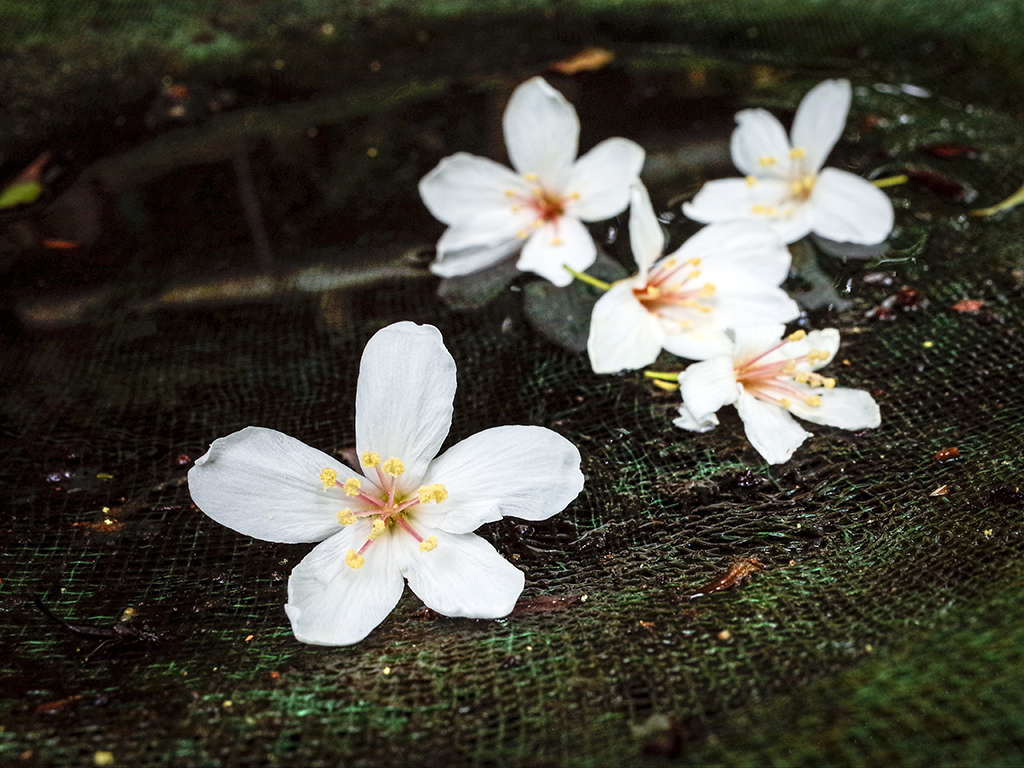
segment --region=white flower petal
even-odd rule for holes
[[[797,110],[791,130],[792,146],[805,150],[804,167],[808,173],[815,174],[820,170],[844,130],[852,98],[852,91],[849,81],[844,79],[834,79],[820,82],[804,96]]]
[[[666,335],[661,322],[635,298],[632,280],[624,280],[613,285],[611,289],[599,298],[593,309],[587,346],[593,372],[602,374],[639,369],[655,361],[662,348]]]
[[[683,213],[693,220],[705,223],[726,222],[748,220],[768,226],[787,242],[792,230],[804,225],[805,219],[800,215],[804,205],[787,202],[790,192],[789,183],[775,179],[758,179],[752,184],[745,179],[731,178],[712,181],[705,184],[692,201],[683,205]],[[807,224],[805,234],[810,231]]]
[[[721,282],[715,284],[723,286],[715,297],[717,321],[724,327],[735,327],[749,325],[759,325],[769,322],[789,322],[799,317],[800,309],[796,302],[781,288],[752,285],[736,280],[733,285],[726,285]]]
[[[892,203],[884,192],[866,180],[850,173],[832,168],[824,168],[819,175],[807,207],[811,210],[811,224],[815,233],[834,241],[868,244],[878,243],[886,239],[892,231],[894,220]]]
[[[574,107],[541,77],[533,77],[517,87],[510,99],[503,117],[504,137],[512,165],[522,175],[535,174],[545,188],[554,191],[563,190],[578,150],[579,121]]]
[[[740,390],[736,381],[732,359],[724,355],[695,363],[687,367],[679,377],[680,390],[684,404],[691,414],[699,420],[709,414],[715,413],[723,406],[735,402]]]
[[[746,109],[736,114],[737,128],[733,131],[730,144],[731,154],[734,165],[745,175],[775,178],[785,178],[789,176],[792,162],[789,153],[791,147],[784,128],[775,116],[763,109]]]
[[[322,468],[334,469],[340,478],[353,475],[353,471],[332,457],[280,432],[258,427],[249,427],[215,441],[188,473],[189,490],[196,505],[213,520],[238,532],[267,541],[289,543],[320,541],[338,532],[337,512],[343,507],[344,497],[334,490],[325,491],[319,478]]]
[[[812,350],[827,353],[828,356],[812,364],[802,364],[798,367],[803,370],[817,370],[827,365],[833,358],[839,349],[840,337],[838,330],[830,328],[810,332],[801,340],[787,343],[781,351],[784,357],[789,358],[803,357]]]
[[[477,221],[499,220],[502,212],[510,214],[513,203],[509,191],[526,198],[530,197],[529,186],[524,179],[505,166],[485,158],[461,152],[445,158],[419,182],[419,192],[424,203],[433,216],[447,225]]]
[[[713,413],[698,419],[683,405],[679,406],[679,416],[673,420],[673,424],[677,427],[691,431],[700,433],[704,433],[709,431],[719,424],[717,416]]]
[[[813,215],[810,204],[806,202],[795,202],[782,206],[783,213],[773,216],[758,217],[758,219],[768,224],[784,243],[789,244],[801,239],[811,233],[817,219]]]
[[[781,324],[764,324],[760,325],[746,325],[734,328],[732,332],[734,343],[733,359],[736,364],[744,364],[756,357],[781,344],[781,338],[785,330],[785,326]],[[771,353],[781,357],[782,353]]]
[[[706,182],[691,202],[683,203],[683,214],[692,220],[704,223],[731,221],[750,217],[751,200],[750,187],[743,178],[729,178]]]
[[[723,288],[731,282],[735,274],[773,286],[778,286],[788,277],[791,261],[790,253],[779,237],[768,224],[760,221],[735,220],[727,222],[713,223],[701,229],[686,241],[673,255],[681,260],[701,258],[701,277]]]
[[[392,536],[383,536],[375,541],[364,554],[365,562],[361,568],[355,570],[345,563],[348,550],[358,550],[366,540],[370,527],[367,521],[361,520],[318,545],[292,571],[288,584],[288,603],[284,606],[296,638],[302,642],[320,645],[349,645],[360,641],[385,619],[399,601],[404,588],[404,581],[392,555]]]
[[[732,341],[723,328],[707,327],[705,328],[683,329],[668,333],[663,341],[662,346],[665,350],[679,357],[699,361],[730,354],[733,346]]]
[[[432,462],[424,480],[425,484],[442,483],[448,492],[447,500],[437,505],[437,511],[444,516],[438,523],[436,514],[429,523],[453,533],[466,533],[474,530],[482,524],[510,516],[528,520],[543,520],[560,511],[576,497],[584,485],[579,451],[571,442],[551,430],[542,427],[519,425],[487,429],[458,443]],[[429,510],[433,504],[416,508]]]
[[[630,186],[638,181],[645,155],[644,150],[634,142],[621,138],[612,138],[601,142],[577,160],[573,166],[564,190],[567,196],[578,194],[579,198],[570,200],[567,206],[567,213],[584,221],[597,221],[610,218],[622,212],[630,202]]]
[[[396,534],[393,538],[396,560],[408,580],[410,588],[429,608],[443,615],[473,618],[499,618],[507,615],[512,611],[525,583],[524,574],[508,562],[485,540],[474,534],[454,534],[437,530],[421,532],[436,536],[438,544],[432,551],[421,552],[417,543],[411,536]]]
[[[798,401],[794,403],[791,409],[793,414],[810,422],[850,430],[856,430],[879,427],[880,423],[880,412],[877,404],[867,391],[847,388],[824,389],[816,388],[808,393],[822,397],[820,406],[812,407]]]
[[[400,479],[399,488],[417,487],[431,459],[436,455],[450,428],[456,383],[456,364],[445,347],[440,332],[432,326],[400,321],[379,331],[368,342],[363,352],[356,392],[356,447],[360,455],[366,451],[376,452],[384,461],[393,456],[403,461],[406,472]]]
[[[631,249],[639,270],[638,282],[645,282],[648,270],[662,255],[665,242],[664,233],[655,215],[647,190],[642,183],[638,182],[630,186],[630,207],[629,230]]]
[[[525,241],[514,237],[488,245],[470,246],[455,250],[447,250],[445,236],[454,231],[454,228],[449,228],[438,243],[437,256],[430,266],[431,272],[442,277],[456,277],[474,273],[495,265],[521,248]],[[456,235],[450,239],[457,242],[462,236]]]
[[[779,406],[760,401],[744,391],[736,402],[736,406],[744,425],[746,436],[756,450],[771,464],[780,464],[788,460],[796,449],[810,436],[792,417],[788,412]]]
[[[556,222],[550,223],[538,229],[529,237],[517,263],[519,270],[534,272],[558,286],[568,286],[574,278],[563,267],[567,266],[582,273],[593,264],[596,258],[596,247],[591,236],[585,226],[578,220],[568,216],[562,216]]]

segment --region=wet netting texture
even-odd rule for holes
[[[1021,213],[974,220],[930,187],[918,185],[892,191],[900,224],[890,264],[827,265],[849,308],[811,316],[810,323],[839,327],[843,345],[828,371],[845,386],[869,389],[882,408],[881,428],[857,433],[820,427],[787,464],[769,468],[750,447],[733,413],[713,432],[697,436],[672,427],[679,395],[657,389],[638,375],[595,376],[585,357],[562,351],[536,334],[523,317],[521,293],[508,291],[484,310],[453,312],[435,300],[432,281],[390,282],[322,295],[292,294],[259,303],[129,312],[68,329],[8,334],[3,351],[0,481],[4,490],[0,752],[8,764],[241,765],[606,765],[629,761],[645,764],[955,764],[1016,762],[1024,749],[1024,419]],[[451,619],[429,612],[408,590],[394,613],[362,643],[345,649],[304,646],[293,638],[283,609],[288,574],[311,546],[260,543],[210,521],[190,502],[186,471],[215,438],[252,424],[275,428],[338,457],[353,445],[353,407],[359,356],[372,332],[399,319],[437,324],[459,368],[451,443],[491,426],[541,424],[569,438],[581,451],[587,486],[566,511],[541,524],[504,520],[479,531],[528,576],[517,611],[500,622]],[[978,127],[973,140],[996,142],[995,155],[942,168],[976,176],[992,202],[1010,194],[1024,177],[1019,136]],[[857,144],[846,165],[861,173],[878,164],[870,141],[887,144],[891,157],[916,151],[896,119],[909,96],[878,92],[862,110],[892,121],[893,131]],[[44,614],[33,597],[59,616],[94,629],[129,628],[116,638],[74,636]],[[734,586],[693,600],[694,593],[754,559],[764,567]],[[911,287],[882,319],[866,316],[905,284]],[[936,117],[936,142],[953,129]]]

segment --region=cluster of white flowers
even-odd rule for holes
[[[544,80],[535,77],[516,88],[504,115],[505,140],[514,170],[462,152],[444,159],[419,184],[428,210],[449,227],[438,242],[433,272],[448,277],[470,274],[518,255],[517,266],[563,287],[594,263],[598,250],[583,222],[606,220],[630,207],[630,240],[638,273],[611,286],[594,306],[587,352],[596,373],[638,369],[655,362],[662,350],[696,361],[677,376],[683,399],[675,425],[698,433],[714,427],[720,407],[735,404],[751,443],[769,463],[785,462],[808,435],[791,417],[852,430],[879,426],[879,409],[867,392],[842,388],[816,371],[830,361],[840,345],[837,330],[784,332],[800,311],[781,286],[791,268],[787,244],[812,232],[836,241],[879,243],[892,230],[893,209],[883,192],[856,176],[822,165],[843,131],[852,93],[847,80],[830,80],[812,89],[797,110],[790,141],[778,120],[763,110],[740,111],[731,145],[733,161],[747,177],[709,182],[683,211],[706,226],[671,254],[663,255],[666,240],[639,176],[645,151],[625,138],[608,139],[577,160],[579,122],[574,108]],[[524,586],[524,575],[473,530],[507,516],[540,521],[564,509],[583,489],[580,453],[568,440],[543,427],[507,426],[485,430],[436,456],[451,426],[456,367],[436,328],[401,321],[376,333],[364,349],[357,385],[355,435],[360,467],[353,468],[280,432],[252,426],[215,441],[188,474],[192,499],[209,517],[239,532],[271,542],[319,542],[290,575],[286,611],[297,639],[313,644],[344,645],[358,642],[387,617],[408,585],[431,609],[448,616],[497,618],[510,613]]]
[[[791,417],[852,430],[878,427],[878,408],[868,393],[836,388],[834,380],[812,372],[831,360],[839,344],[835,329],[781,341],[785,323],[797,319],[800,309],[781,287],[791,268],[787,245],[811,233],[840,242],[880,244],[893,230],[893,207],[885,194],[870,182],[842,170],[822,167],[843,132],[853,93],[848,80],[827,80],[812,88],[799,105],[789,137],[778,119],[761,108],[739,111],[731,141],[732,161],[746,177],[708,182],[682,210],[690,219],[709,224],[671,254],[663,255],[665,238],[639,174],[644,155],[642,148],[622,138],[607,139],[574,163],[580,126],[574,108],[541,78],[534,78],[517,87],[504,114],[505,141],[516,173],[490,160],[459,153],[445,159],[420,182],[421,197],[432,213],[449,227],[438,244],[434,272],[445,277],[472,273],[519,253],[517,266],[563,287],[594,262],[597,248],[581,222],[610,218],[630,206],[630,242],[639,273],[612,286],[594,306],[588,343],[590,363],[597,374],[639,369],[654,362],[662,350],[696,362],[679,377],[683,400],[676,426],[702,432],[718,423],[714,414],[721,406],[735,403],[751,443],[769,463],[785,462],[808,435]]]

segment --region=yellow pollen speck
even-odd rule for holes
[[[751,207],[751,212],[754,214],[775,215],[777,211],[775,207],[757,204],[756,204]]]
[[[387,526],[383,519],[379,518],[373,522],[372,528],[367,537],[371,540],[375,540],[383,534]]]
[[[357,569],[361,568],[365,562],[365,558],[352,549],[349,549],[346,555],[345,560],[346,563],[350,568]]]
[[[804,402],[808,405],[815,407],[820,407],[822,400],[820,395],[812,395],[804,398]]]
[[[448,494],[444,485],[437,482],[436,484],[426,485],[419,488],[417,494],[420,503],[426,503],[432,501],[436,503],[440,503],[446,499]]]
[[[381,459],[378,453],[370,451],[366,451],[362,453],[360,460],[363,465],[369,468],[373,468],[381,464]]]
[[[786,340],[793,342],[803,340],[807,335],[806,331],[802,330],[797,330],[786,337]]]
[[[115,759],[113,753],[109,751],[96,751],[93,756],[93,764],[96,766],[110,766],[115,763]]]
[[[328,468],[323,468],[320,474],[319,478],[323,485],[324,491],[334,486],[337,480],[337,473],[335,470]]]
[[[758,180],[756,176],[751,175],[746,177],[746,184],[749,186],[754,186]]]
[[[578,192],[572,192],[568,197],[568,199],[577,200],[581,199],[580,198],[580,193]]]
[[[404,464],[401,460],[395,457],[392,457],[383,463],[383,470],[385,474],[397,477],[405,472]]]
[[[827,389],[833,389],[836,385],[836,380],[833,378],[823,378],[822,385]]]
[[[359,478],[353,477],[346,480],[343,486],[345,493],[351,496],[356,496],[359,492],[361,485]]]
[[[504,192],[505,196],[510,197],[514,197],[516,194],[515,190],[509,189]]]
[[[785,398],[781,398],[779,401],[779,404],[782,408],[787,409],[791,408],[792,404],[791,401]]]
[[[761,156],[758,161],[760,165],[765,166],[769,166],[773,165],[777,162],[775,157],[769,156]]]
[[[345,508],[337,513],[337,519],[339,524],[347,526],[355,522],[356,521],[356,517],[350,508]]]
[[[435,536],[431,536],[425,540],[420,542],[419,546],[420,552],[426,552],[431,551],[438,546],[438,541]]]
[[[793,147],[789,152],[790,158],[795,159],[800,159],[806,156],[806,152],[804,148],[800,147]]]
[[[704,297],[708,297],[713,296],[716,292],[716,286],[712,283],[709,282],[704,285],[699,294]]]
[[[930,348],[934,346],[934,342],[930,341],[926,341],[921,345],[925,348]]]

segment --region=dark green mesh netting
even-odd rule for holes
[[[89,247],[66,252],[42,241],[85,236],[56,226],[59,196],[4,220],[0,467],[6,504],[2,522],[0,762],[18,765],[614,765],[1019,764],[1024,754],[1024,407],[1023,212],[976,218],[966,212],[1005,199],[1024,182],[1017,4],[975,3],[940,27],[925,4],[866,3],[867,11],[802,2],[781,13],[769,2],[578,8],[540,4],[502,18],[450,16],[443,6],[384,8],[354,20],[310,4],[224,4],[220,16],[196,2],[185,38],[169,34],[171,8],[145,21],[103,2],[90,9],[98,28],[115,48],[94,61],[71,45],[68,75],[85,92],[71,109],[53,101],[72,86],[35,68],[69,40],[59,13],[44,18],[14,2],[4,69],[13,92],[3,169],[8,180],[43,150],[101,190],[100,224]],[[690,233],[675,202],[729,167],[693,161],[707,144],[720,155],[735,108],[760,104],[785,116],[814,81],[837,74],[855,81],[854,111],[833,162],[862,174],[910,172],[910,183],[891,189],[899,224],[888,253],[864,263],[818,255],[816,272],[793,275],[794,291],[823,276],[836,294],[800,322],[840,328],[843,343],[829,374],[875,395],[883,426],[858,434],[820,427],[788,464],[769,468],[748,444],[734,415],[704,436],[672,427],[678,395],[655,389],[639,375],[594,376],[584,356],[560,350],[527,322],[518,284],[478,310],[452,310],[435,298],[436,283],[407,252],[431,243],[441,230],[418,205],[414,184],[441,156],[460,149],[500,157],[499,115],[511,86],[587,45],[606,45],[619,57],[601,71],[557,78],[579,107],[586,145],[612,134],[637,139],[670,170],[648,179],[675,243]],[[374,330],[400,319],[437,324],[459,367],[452,441],[500,424],[544,424],[575,442],[582,454],[586,488],[564,512],[541,524],[505,520],[480,531],[528,576],[518,610],[500,622],[433,615],[408,591],[394,613],[360,645],[332,650],[295,642],[283,610],[288,573],[311,547],[260,543],[215,524],[190,504],[185,472],[214,439],[251,424],[272,427],[336,455],[352,447],[355,378],[361,349]],[[163,74],[203,92],[232,89],[232,106],[187,125],[150,120]],[[241,297],[228,288],[256,275],[251,191],[265,220],[279,283]],[[72,623],[155,635],[109,643],[70,634],[36,607],[33,597]],[[692,594],[751,557],[766,567],[735,587],[692,600]],[[628,257],[620,220],[597,228],[613,256]],[[140,80],[114,65],[156,60]],[[332,35],[357,42],[346,60]]]

